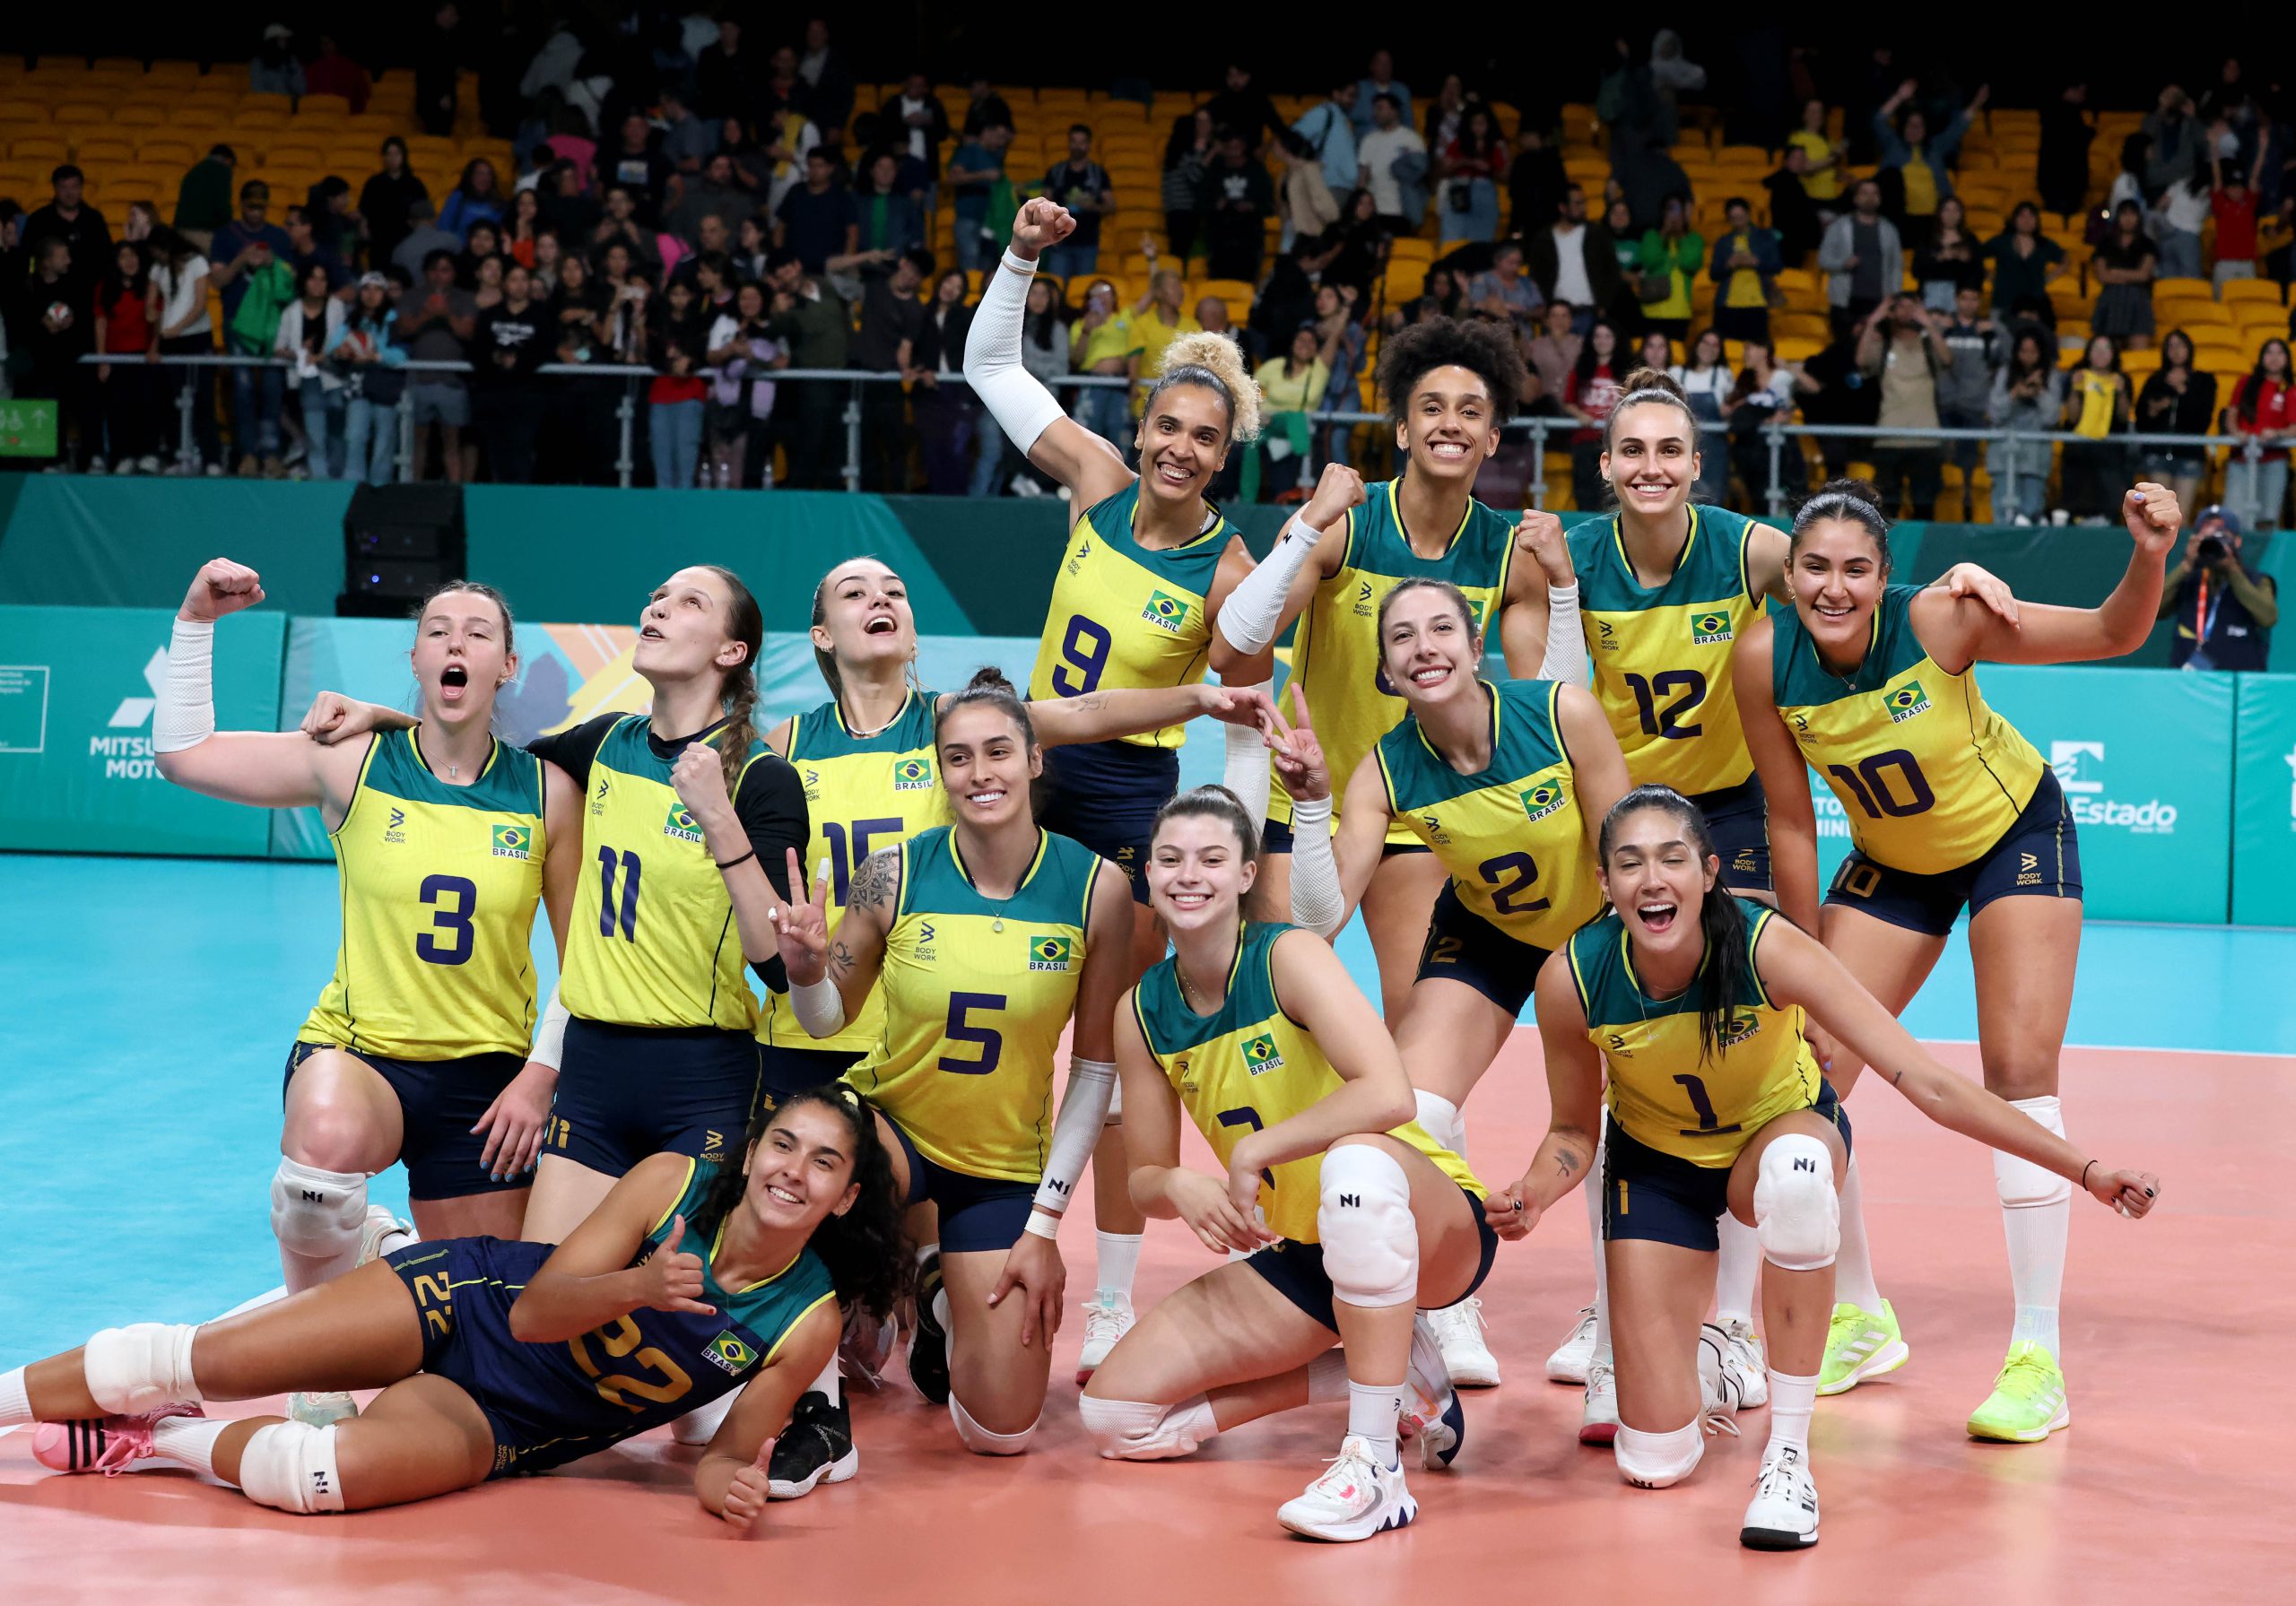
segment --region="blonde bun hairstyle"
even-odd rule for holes
[[[1233,440],[1247,444],[1258,438],[1263,422],[1264,398],[1236,343],[1224,335],[1208,331],[1180,335],[1167,346],[1159,377],[1146,401],[1149,410],[1166,389],[1177,385],[1196,385],[1216,392],[1227,403],[1231,415],[1230,434]]]

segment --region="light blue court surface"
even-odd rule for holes
[[[331,970],[337,932],[336,876],[331,864],[0,855],[0,1233],[11,1266],[0,1290],[0,1367],[75,1343],[97,1327],[125,1320],[200,1321],[277,1282],[276,1254],[266,1220],[285,1053]],[[2287,989],[2296,971],[2296,931],[2092,925],[2086,932],[2070,1037],[2078,1046],[2296,1055],[2296,1011]],[[1958,937],[1906,1021],[1923,1038],[1967,1040],[1976,1036],[1967,951]],[[1360,927],[1352,927],[1340,950],[1368,990],[1376,978]],[[404,1176],[395,1169],[374,1183],[378,1201],[404,1205]],[[552,971],[545,932],[537,951],[546,982]]]

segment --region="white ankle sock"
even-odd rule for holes
[[[33,1419],[28,1401],[25,1368],[20,1367],[0,1374],[0,1427],[13,1427],[31,1422]]]
[[[1349,1387],[1344,1350],[1335,1347],[1308,1364],[1308,1397],[1310,1403],[1334,1402],[1348,1396]]]
[[[949,1331],[951,1324],[951,1311],[948,1293],[945,1285],[936,1289],[931,1302],[931,1314],[944,1332]]]
[[[1602,1224],[1605,1181],[1599,1144],[1591,1178],[1584,1185],[1593,1243],[1596,1324],[1594,1358],[1607,1361],[1613,1358],[1607,1303],[1606,1255]]]
[[[1858,1159],[1854,1153],[1849,1159],[1839,1196],[1840,1240],[1836,1263],[1836,1300],[1879,1314],[1882,1299],[1875,1284],[1862,1202],[1862,1182]]]
[[[1717,1277],[1717,1322],[1726,1324],[1734,1320],[1753,1326],[1753,1302],[1761,1258],[1756,1230],[1726,1211],[1718,1223],[1719,1250]]]
[[[1130,1301],[1144,1234],[1123,1234],[1098,1231],[1096,1235],[1097,1256],[1096,1291],[1104,1296],[1113,1296]]]
[[[214,1447],[230,1422],[203,1418],[179,1417],[165,1419],[152,1425],[152,1445],[157,1454],[206,1476],[223,1482],[214,1467],[213,1458]]]
[[[1399,1460],[1397,1422],[1404,1402],[1405,1386],[1400,1383],[1392,1385],[1362,1384],[1351,1379],[1348,1385],[1349,1409],[1348,1434],[1366,1439],[1384,1467],[1396,1465]]]
[[[2061,1359],[2059,1314],[2071,1208],[2071,1191],[2066,1187],[2051,1202],[2012,1207],[2005,1198],[2003,1216],[2015,1305],[2012,1341],[2031,1341],[2048,1350],[2053,1359]],[[2061,1138],[2064,1134],[2060,1101],[2055,1095],[2008,1101],[2015,1107]]]
[[[1806,1466],[1809,1455],[1808,1440],[1819,1379],[1817,1376],[1789,1376],[1772,1368],[1769,1370],[1770,1427],[1763,1459],[1785,1448],[1796,1449]]]

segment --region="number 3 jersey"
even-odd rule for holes
[[[1856,673],[1845,678],[1824,668],[1796,612],[1781,608],[1773,612],[1772,689],[1778,711],[1809,766],[1825,779],[1847,814],[1855,847],[1880,864],[1914,874],[1940,874],[1973,863],[2001,839],[2031,801],[2046,765],[2029,742],[1986,703],[1972,666],[1950,675],[1931,658],[1912,628],[1910,606],[1921,587],[1887,586],[1874,612],[1869,649]]]
[[[774,1275],[736,1289],[725,1287],[709,1268],[725,1229],[721,1220],[707,1250],[700,1302],[715,1307],[713,1315],[639,1308],[565,1342],[523,1342],[511,1336],[509,1311],[526,1284],[556,1249],[552,1245],[476,1237],[416,1245],[387,1257],[413,1296],[423,1329],[423,1370],[458,1384],[485,1411],[497,1440],[492,1477],[538,1471],[559,1466],[677,1419],[744,1385],[771,1359],[800,1321],[837,1297],[830,1272],[809,1246]],[[718,1174],[718,1167],[690,1160],[684,1188],[652,1227],[636,1265],[657,1249],[676,1215],[691,1221]],[[700,1252],[690,1233],[681,1250]]]
[[[343,930],[334,977],[301,1029],[301,1038],[415,1062],[437,1062],[500,1052],[526,1055],[535,1014],[535,981],[529,944],[546,849],[572,852],[577,844],[545,844],[543,764],[529,753],[496,742],[478,777],[469,786],[451,786],[430,772],[412,728],[374,734],[344,819],[329,836],[340,870]]]
[[[886,1011],[884,1040],[844,1079],[902,1128],[921,1155],[947,1169],[974,1177],[1040,1182],[1053,1116],[1054,1054],[1074,1009],[1083,966],[1097,855],[1072,839],[1039,829],[1036,857],[1010,898],[989,898],[976,890],[950,826],[926,829],[901,846],[899,899],[885,941],[879,985]]]
[[[1149,1051],[1223,1167],[1242,1138],[1300,1114],[1344,1085],[1315,1038],[1284,1012],[1272,970],[1275,943],[1294,926],[1269,923],[1247,925],[1240,934],[1222,1006],[1211,1016],[1199,1015],[1187,1002],[1178,980],[1175,959],[1169,957],[1145,973],[1134,994],[1135,1016]],[[1264,1175],[1257,1202],[1268,1229],[1298,1243],[1318,1243],[1321,1152],[1290,1160]],[[1389,1133],[1427,1156],[1446,1175],[1479,1199],[1488,1193],[1462,1158],[1444,1148],[1413,1120]]]

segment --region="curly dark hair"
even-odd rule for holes
[[[1504,424],[1514,413],[1525,376],[1524,361],[1515,339],[1499,324],[1430,316],[1390,335],[1383,344],[1377,369],[1377,385],[1387,398],[1390,421],[1401,425],[1414,386],[1427,373],[1447,365],[1465,368],[1481,378],[1491,395],[1495,423]]]
[[[855,1159],[853,1178],[860,1192],[846,1214],[827,1216],[814,1229],[809,1246],[829,1270],[841,1306],[860,1307],[881,1320],[891,1315],[913,1261],[901,1228],[901,1207],[896,1196],[891,1163],[877,1135],[874,1108],[842,1083],[830,1081],[783,1098],[776,1107],[761,1109],[746,1133],[743,1152],[746,1158],[776,1122],[797,1108],[813,1105],[834,1113],[845,1124]],[[707,1245],[721,1222],[740,1203],[749,1184],[746,1161],[742,1167],[722,1166],[689,1223],[691,1235]]]

